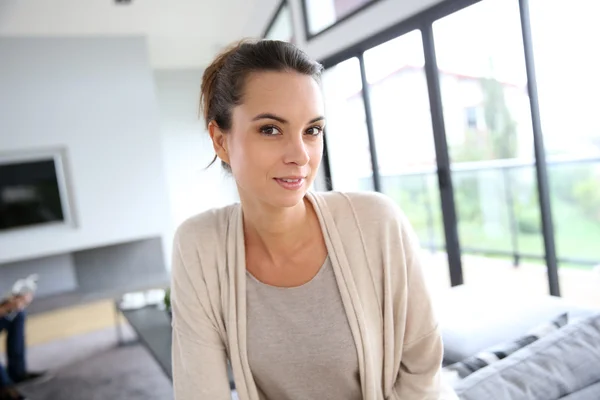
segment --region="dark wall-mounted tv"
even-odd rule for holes
[[[55,156],[46,156],[7,160],[0,160],[0,231],[51,223],[61,223],[67,220],[66,204],[60,159]]]

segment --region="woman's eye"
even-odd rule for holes
[[[313,136],[317,136],[321,134],[324,128],[317,126],[309,128],[306,132],[307,134]]]
[[[280,134],[281,134],[281,132],[277,127],[273,126],[265,126],[260,129],[261,134],[268,136],[274,136]]]

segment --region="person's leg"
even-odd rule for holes
[[[0,364],[0,390],[13,384],[5,368]]]
[[[5,368],[0,364],[0,390],[5,387],[13,385],[12,384],[12,382]],[[9,325],[9,321],[4,318],[0,318],[0,333],[6,329],[7,329],[8,325]]]
[[[25,339],[25,312],[21,311],[11,320],[6,328],[7,332],[7,367],[9,376],[13,381],[17,381],[26,375]]]
[[[23,400],[26,398],[15,388],[15,382],[11,379],[10,372],[10,368],[7,370],[0,364],[0,399],[7,400]],[[11,342],[11,332],[14,321],[6,318],[0,318],[0,332],[5,330],[8,332],[7,341],[7,353],[10,365],[11,360],[9,343]]]

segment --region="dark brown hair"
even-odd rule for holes
[[[318,83],[323,69],[322,65],[308,57],[308,55],[290,43],[271,40],[262,40],[256,41],[244,40],[234,44],[217,56],[208,68],[204,71],[201,88],[200,106],[207,128],[211,121],[215,121],[219,128],[225,132],[231,131],[232,123],[232,111],[234,107],[242,103],[245,81],[250,73],[265,71],[290,71],[312,76]],[[226,163],[222,163],[225,169],[231,170]],[[216,161],[216,155],[210,165]]]

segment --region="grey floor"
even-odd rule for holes
[[[173,399],[171,384],[151,357],[141,345],[137,344],[118,346],[114,329],[107,329],[92,333],[33,347],[28,350],[29,369],[49,369],[52,377],[49,381],[20,386],[20,390],[32,400],[152,400]],[[135,337],[129,328],[125,326],[125,336],[129,341]]]

